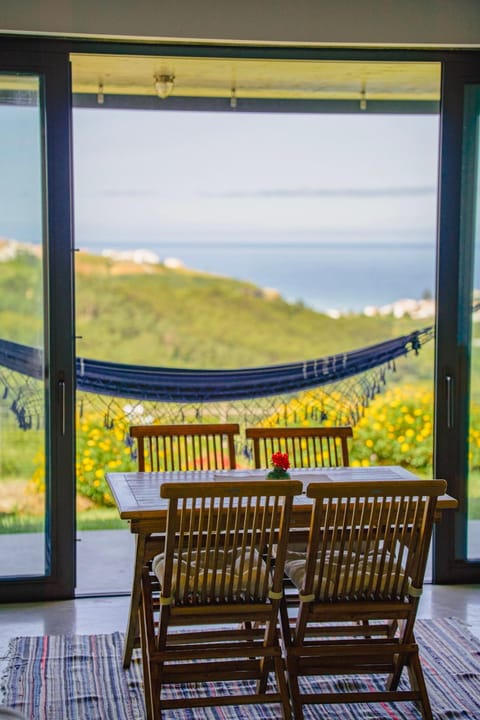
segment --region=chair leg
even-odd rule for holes
[[[151,720],[162,720],[162,714],[160,698],[161,694],[161,671],[157,664],[153,664],[150,671],[151,683],[151,704],[153,716]]]
[[[146,538],[144,535],[136,535],[136,547],[134,573],[127,626],[125,635],[123,659],[123,668],[127,669],[130,665],[133,650],[138,634],[138,613],[140,604],[141,588],[140,590],[142,569],[144,561]]]
[[[423,720],[433,720],[433,716],[423,672],[418,654],[416,652],[411,658],[408,664],[408,672],[411,686],[420,693],[420,701],[422,716]]]
[[[287,655],[287,649],[292,643],[292,630],[290,625],[290,621],[288,613],[288,607],[286,599],[284,595],[280,601],[279,610],[279,614],[280,636],[283,647],[283,651],[285,658]]]
[[[146,611],[142,601],[139,611],[139,622],[141,639],[142,661],[143,672],[144,692],[145,707],[146,715],[146,720],[155,720],[152,693],[151,666],[149,656],[148,638],[146,628],[146,619],[145,615]]]
[[[282,703],[283,713],[284,720],[291,720],[292,714],[290,700],[290,695],[285,675],[284,661],[282,657],[275,657],[274,661],[275,667],[276,679],[280,694]]]
[[[287,668],[287,678],[292,708],[293,708],[293,716],[294,720],[304,720],[303,705],[301,699],[301,695],[297,676],[289,670]]]

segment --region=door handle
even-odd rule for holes
[[[454,396],[453,398],[454,381],[453,377],[447,374],[446,379],[446,409],[447,429],[452,429],[454,424]]]
[[[66,384],[64,379],[61,379],[58,384],[59,396],[59,402],[60,424],[60,432],[62,436],[65,436],[66,430]]]

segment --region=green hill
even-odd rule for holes
[[[77,259],[77,334],[83,338],[78,344],[78,354],[82,356],[128,363],[183,367],[218,368],[234,368],[314,358],[354,349],[400,335],[425,324],[410,319],[376,318],[354,315],[334,319],[298,304],[289,304],[280,297],[265,293],[255,285],[230,279],[183,270],[168,269],[161,265],[138,265],[114,262],[110,259],[81,255]]]
[[[317,358],[362,347],[394,337],[429,324],[407,318],[396,319],[391,316],[370,318],[363,315],[351,315],[334,319],[298,304],[289,304],[281,298],[250,283],[181,269],[169,269],[162,265],[136,264],[79,252],[76,256],[76,313],[77,355],[92,358],[131,364],[200,368],[236,368]],[[19,342],[35,345],[41,326],[38,309],[40,305],[39,260],[29,251],[0,264],[0,336]],[[403,365],[408,378],[432,378],[433,343],[429,343],[416,359],[412,354]]]

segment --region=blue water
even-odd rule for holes
[[[381,306],[403,298],[419,299],[427,292],[434,296],[435,248],[433,244],[333,244],[314,245],[310,243],[284,244],[263,243],[201,244],[178,242],[170,244],[164,242],[159,245],[140,245],[157,253],[161,260],[173,257],[182,261],[187,267],[253,282],[263,288],[274,288],[289,302],[302,302],[307,306],[320,311],[337,309],[343,312],[363,310],[366,305]]]

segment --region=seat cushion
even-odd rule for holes
[[[216,559],[216,573],[213,564],[215,562],[214,551],[210,549],[207,562],[207,551],[203,550],[199,552],[192,552],[190,558],[190,566],[197,566],[198,577],[197,588],[209,597],[217,597],[220,593],[223,579],[224,577],[224,593],[229,594],[230,583],[232,587],[232,595],[246,594],[251,595],[255,594],[258,573],[260,573],[258,594],[263,595],[264,584],[267,567],[264,561],[260,558],[258,553],[254,551],[253,569],[249,577],[249,569],[250,553],[246,551],[242,559],[238,557],[233,563],[233,552],[218,551]],[[172,584],[172,595],[183,596],[193,591],[194,571],[191,567],[188,573],[188,559],[187,553],[183,553],[180,557],[180,586],[178,594],[175,587],[175,582],[177,574],[178,556],[175,556],[173,563]],[[152,568],[162,587],[165,569],[165,553],[160,553],[152,560]],[[189,578],[189,587],[185,589],[188,574]],[[226,569],[222,578],[221,572],[224,565]],[[205,591],[203,588],[205,582]]]
[[[326,554],[322,580],[320,586],[320,599],[331,597],[334,589],[334,583],[328,577],[335,578],[339,572],[341,577],[340,588],[342,595],[361,595],[366,592],[371,585],[372,579],[376,586],[380,577],[379,591],[391,594],[395,592],[394,588],[389,587],[389,583],[392,579],[391,574],[387,572],[379,573],[379,559],[372,552],[358,555],[350,554],[348,564],[338,551]],[[306,562],[306,554],[298,552],[290,554],[285,566],[285,572],[300,592],[304,589]],[[403,585],[404,574],[400,573],[395,587],[399,588]],[[384,567],[390,561],[387,554],[384,560]],[[314,589],[318,583],[318,572],[314,581]]]

